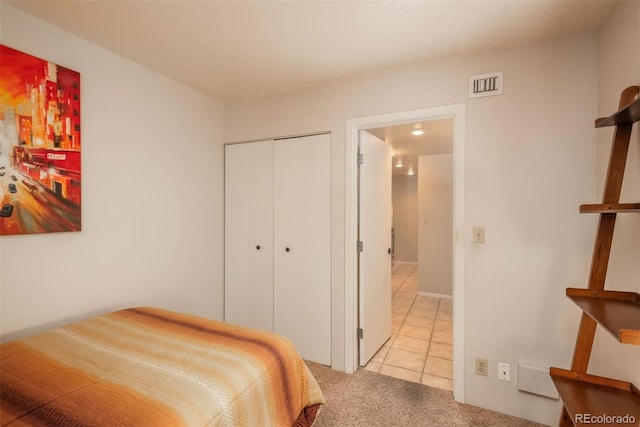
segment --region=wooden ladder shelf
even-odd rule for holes
[[[633,124],[640,121],[640,87],[631,85],[620,94],[619,110],[609,117],[596,119],[595,127],[615,126],[602,203],[580,206],[580,212],[600,214],[587,289],[568,288],[565,294],[583,310],[574,351],[571,370],[550,367],[550,373],[564,405],[559,424],[560,427],[590,425],[623,425],[616,416],[634,418],[637,424],[640,420],[640,390],[629,382],[591,375],[587,371],[597,326],[601,326],[622,343],[640,345],[640,293],[604,290],[605,281],[617,214],[626,213],[640,213],[640,203],[620,203],[620,195]],[[600,416],[609,418],[593,419]],[[592,421],[604,421],[596,424]]]

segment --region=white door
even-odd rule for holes
[[[364,366],[391,336],[392,323],[391,314],[391,218],[392,210],[391,187],[391,147],[387,144],[365,131],[360,131],[359,140],[359,150],[363,157],[363,161],[359,168],[359,240],[362,244],[362,250],[359,254],[359,327],[362,331],[362,337],[359,341],[360,366]]]
[[[331,312],[330,203],[330,135],[317,135],[275,141],[274,146],[274,331],[291,339],[303,358],[327,365],[331,365]]]
[[[273,331],[273,140],[263,141],[225,146],[225,322],[269,331]]]

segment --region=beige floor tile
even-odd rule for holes
[[[440,331],[447,332],[451,334],[453,330],[453,326],[452,322],[436,318],[434,325],[434,331]]]
[[[421,373],[412,371],[405,369],[393,366],[383,365],[380,369],[379,373],[401,379],[413,382],[419,383],[421,379]]]
[[[434,320],[429,318],[421,317],[416,316],[409,313],[404,320],[404,324],[407,325],[417,326],[429,329],[433,329]]]
[[[436,311],[423,308],[415,307],[415,306],[411,308],[410,313],[416,316],[434,319],[436,316]]]
[[[392,312],[402,312],[406,313],[410,310],[412,305],[410,301],[409,303],[392,304]]]
[[[434,387],[451,391],[453,391],[453,380],[441,377],[424,374],[422,377],[422,384],[428,385]]]
[[[407,311],[411,308],[413,304],[413,300],[409,299],[399,298],[395,298],[395,296],[392,302],[392,309],[394,310],[399,308],[406,309]]]
[[[418,295],[419,272],[416,265],[396,262],[392,267],[392,329],[393,335],[376,354],[364,369],[415,382],[419,382],[450,391],[453,387],[452,374],[453,369],[452,358],[452,301],[443,299]]]
[[[439,307],[439,311],[450,312],[452,312],[453,306],[452,300],[446,299],[441,299],[440,302]]]
[[[416,353],[398,349],[392,347],[389,352],[385,360],[384,364],[399,367],[413,371],[422,372],[424,366],[425,354]]]
[[[394,307],[392,310],[392,316],[396,316],[396,319],[402,320],[406,317],[409,312],[409,308],[402,308]]]
[[[437,311],[436,318],[441,320],[446,321],[452,322],[453,320],[452,312]]]
[[[427,374],[446,378],[451,379],[453,378],[453,368],[451,360],[444,359],[436,357],[428,356],[425,365],[424,369],[424,373]]]
[[[407,313],[403,313],[399,312],[396,313],[392,312],[392,322],[396,322],[401,323],[405,321],[407,316]]]
[[[390,348],[389,346],[384,346],[386,347],[383,347],[374,355],[369,363],[374,362],[376,362],[383,363],[386,356]]]
[[[398,336],[391,347],[412,352],[424,354],[428,354],[427,353],[429,346],[429,340],[420,339],[406,336]]]
[[[392,300],[392,305],[404,305],[411,306],[415,299],[415,295],[412,295],[410,291],[408,293],[402,289],[400,289],[393,295]]]
[[[452,361],[453,359],[453,349],[451,344],[436,342],[432,342],[429,348],[428,356],[438,357]]]
[[[371,361],[363,368],[365,369],[374,372],[379,372],[380,368],[382,365],[382,364],[378,362]]]
[[[420,308],[427,308],[436,311],[438,306],[438,299],[429,297],[418,296],[415,300],[414,306]]]
[[[397,335],[402,335],[422,339],[428,339],[431,335],[431,328],[416,326],[405,324],[400,329]]]
[[[452,344],[452,333],[448,331],[436,330],[434,330],[432,335],[431,337],[431,341]],[[399,333],[402,333],[402,329],[403,327],[402,326]]]
[[[392,322],[392,333],[395,334],[397,333],[402,325],[402,322],[394,322],[396,321]]]

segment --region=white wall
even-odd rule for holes
[[[625,88],[632,85],[640,85],[640,1],[623,1],[616,6],[601,33],[599,48],[600,59],[598,89],[599,98],[598,109],[598,117],[605,117],[617,110],[620,92]],[[617,216],[609,268],[605,285],[606,289],[640,292],[640,214],[622,214]],[[599,375],[609,376],[633,382],[636,386],[640,386],[640,346],[626,345],[620,344],[606,332],[598,327],[589,370]],[[635,124],[632,133],[621,197],[622,202],[640,202],[640,139],[639,124]],[[597,146],[597,192],[594,200],[584,203],[599,203],[602,199],[602,194],[613,134],[613,128],[597,129]],[[592,235],[592,243],[595,238],[595,224]]]
[[[465,237],[464,336],[465,399],[469,403],[555,425],[561,408],[558,401],[519,392],[515,383],[496,380],[497,362],[511,363],[514,370],[520,360],[540,366],[566,366],[570,360],[578,318],[563,294],[567,284],[584,282],[591,249],[593,219],[577,215],[577,205],[595,197],[595,131],[592,125],[597,109],[597,33],[590,32],[538,45],[428,63],[403,70],[232,104],[225,107],[224,140],[230,142],[327,130],[332,131],[332,228],[333,368],[344,369],[344,277],[345,119],[458,103],[466,103]],[[504,71],[504,96],[469,100],[467,96],[468,76],[500,70]],[[472,246],[470,232],[473,225],[485,225],[488,243],[482,247]],[[474,357],[488,358],[490,364],[489,377],[474,376]]]
[[[638,2],[624,2],[616,7],[599,43],[596,31],[537,45],[433,62],[402,70],[229,105],[224,112],[224,141],[238,141],[327,130],[332,131],[332,366],[344,369],[344,231],[345,119],[457,103],[466,103],[465,238],[464,372],[465,402],[550,424],[557,423],[560,402],[517,391],[516,383],[496,380],[496,363],[525,361],[540,366],[569,366],[579,317],[576,308],[563,296],[566,285],[585,284],[593,240],[595,218],[577,214],[577,205],[595,200],[596,134],[593,118],[610,112],[611,101],[627,83],[638,83]],[[83,148],[83,232],[0,237],[1,333],[7,334],[94,312],[136,304],[151,304],[217,318],[222,318],[223,175],[221,104],[2,4],[2,43],[80,71],[82,80]],[[504,70],[505,87],[503,96],[467,100],[468,76]],[[637,368],[606,362],[596,347],[593,368],[618,370],[622,379],[638,379]],[[638,262],[617,267],[623,286],[638,284]],[[638,225],[630,220],[630,239],[617,252],[630,251],[631,262],[638,259]],[[488,243],[482,247],[472,246],[469,233],[473,225],[485,225]],[[490,361],[489,377],[473,375],[474,357],[484,357]],[[621,48],[615,44],[621,35],[625,36]],[[633,349],[627,360],[638,361]],[[639,161],[635,150],[630,163]]]
[[[418,291],[424,293],[440,296],[453,296],[453,235],[454,231],[453,220],[453,154],[447,154],[437,155],[419,156],[418,163],[419,247],[419,278]]]
[[[414,175],[396,175],[392,177],[393,226],[395,231],[395,248],[394,261],[418,263],[418,174]]]
[[[77,70],[81,76],[82,152],[82,232],[0,236],[0,332],[5,339],[94,313],[135,305],[153,305],[219,319],[223,316],[223,185],[222,103],[161,76],[13,8],[1,2],[2,44]]]

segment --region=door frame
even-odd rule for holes
[[[354,373],[358,368],[358,340],[357,336],[358,306],[359,299],[357,281],[358,274],[357,251],[358,209],[357,210],[358,180],[357,159],[359,136],[359,131],[371,128],[389,126],[418,121],[452,118],[454,123],[453,142],[453,219],[454,229],[452,234],[453,244],[453,387],[454,400],[464,403],[464,248],[464,184],[465,129],[465,104],[454,104],[355,118],[346,120],[345,169],[345,354],[345,372]]]

